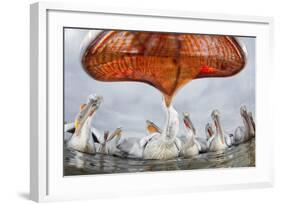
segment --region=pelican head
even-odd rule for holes
[[[215,111],[214,109],[211,115],[212,118],[216,127],[216,129],[218,129],[220,125],[220,119],[219,121],[220,114],[219,110],[215,109]]]
[[[195,129],[192,122],[191,121],[189,115],[190,117],[189,113],[185,112],[183,114],[183,118],[184,124],[186,128],[191,129],[194,134],[196,133]]]
[[[120,126],[118,129],[117,127],[111,135],[110,136],[108,130],[106,133],[105,131],[104,140],[106,142],[112,141],[111,140],[116,137],[120,139],[122,133],[122,129]]]
[[[102,97],[101,96],[91,95],[88,98],[87,104],[83,104],[80,106],[80,110],[75,120],[75,130],[78,132],[87,120],[89,117],[93,116],[93,115],[99,107],[102,101]]]
[[[240,113],[242,117],[246,117],[247,113],[248,115],[247,109],[245,105],[242,105],[240,108]]]
[[[122,132],[122,128],[120,127],[118,128],[113,132],[112,136],[115,137],[121,137]]]
[[[213,120],[217,119],[220,115],[220,114],[219,110],[215,109],[215,111],[214,109],[211,115],[211,116]]]
[[[156,124],[149,120],[146,120],[146,124],[147,126],[146,127],[147,131],[149,134],[156,133],[161,133],[161,130]]]

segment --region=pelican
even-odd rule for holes
[[[118,146],[118,150],[119,149],[123,152],[130,158],[143,158],[143,153],[146,146],[149,141],[154,137],[160,134],[161,131],[159,127],[158,127],[152,122],[148,120],[146,122],[146,129],[147,135],[141,138],[137,137],[133,137],[127,138],[120,142]]]
[[[214,137],[215,131],[214,133],[213,126],[210,124],[212,123],[207,123],[205,129],[205,131],[207,139],[207,147],[209,147],[212,140],[208,140],[211,139],[213,135]],[[234,135],[232,134],[230,134],[226,132],[222,129],[223,134],[225,141],[225,142],[228,147],[231,147],[233,145]]]
[[[209,130],[213,130],[208,126],[207,128],[207,132],[209,137],[208,140],[209,151],[217,151],[226,149],[228,146],[226,142],[225,134],[224,133],[220,123],[220,119],[219,115],[220,115],[218,110],[214,110],[211,115],[212,118],[214,122],[215,128],[215,132]]]
[[[190,119],[189,115],[186,111],[184,114],[183,112],[183,119],[185,131],[185,138],[183,142],[182,143],[181,155],[182,155],[185,157],[198,155],[200,153],[205,152],[207,151],[207,147],[206,142],[200,141],[199,141],[197,136],[196,131],[191,120]]]
[[[255,135],[255,125],[252,117],[252,120],[251,117],[251,112],[249,117],[247,110],[246,106],[241,106],[240,110],[240,114],[242,118],[244,126],[240,126],[236,128],[234,138],[233,140],[235,145],[237,145],[246,141],[254,137]]]
[[[93,137],[92,138],[91,124],[94,114],[97,110],[101,104],[102,98],[101,96],[97,96],[89,95],[87,104],[84,104],[80,106],[80,110],[75,120],[74,125],[75,129],[74,133],[70,139],[67,144],[67,146],[76,150],[87,153],[95,153],[96,151],[95,143]]]
[[[165,106],[165,102],[163,97],[163,104],[165,108],[166,112],[166,119],[165,126],[162,132],[160,133],[156,136],[151,139],[147,144],[144,150],[144,159],[170,159],[178,157],[181,149],[181,143],[177,136],[179,129],[179,119],[177,111],[174,108],[172,104],[168,107]]]
[[[118,144],[121,136],[122,130],[121,128],[117,128],[111,135],[109,135],[109,131],[106,131],[104,134],[104,138],[103,142],[99,143],[99,147],[97,148],[97,152],[99,153],[112,155],[121,156],[122,156],[122,151],[118,149]]]

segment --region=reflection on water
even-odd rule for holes
[[[255,167],[255,139],[250,140],[252,141],[236,146],[232,147],[222,152],[211,152],[199,155],[193,158],[180,158],[169,160],[150,160],[130,159],[126,159],[113,156],[99,154],[91,155],[64,148],[64,176],[77,175],[102,174],[117,173],[139,172],[150,171],[186,170],[195,169],[218,168],[241,167]]]

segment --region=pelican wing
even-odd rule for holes
[[[126,154],[130,153],[131,149],[132,149],[133,145],[139,141],[139,138],[133,137],[129,138],[127,138],[122,140],[117,146],[117,148],[125,153],[128,153]]]
[[[159,135],[159,133],[157,132],[155,133],[153,133],[144,137],[140,139],[140,145],[141,147],[145,147],[150,140],[154,137]]]

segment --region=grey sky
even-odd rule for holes
[[[80,61],[80,57],[83,50],[90,40],[94,38],[99,31],[93,31],[77,29],[65,29],[65,82],[65,105],[65,121],[69,122],[73,121],[79,109],[79,105],[85,102],[89,94],[95,93],[103,96],[104,100],[93,121],[93,125],[102,132],[105,130],[112,130],[118,127],[122,127],[125,135],[133,135],[133,133],[139,133],[136,135],[145,135],[145,122],[147,119],[151,120],[162,127],[165,120],[165,116],[161,104],[162,97],[160,92],[153,87],[143,83],[133,82],[103,82],[97,81],[90,77],[82,68]],[[239,112],[241,104],[245,104],[255,117],[255,38],[243,37],[238,38],[245,43],[248,53],[247,65],[240,73],[232,77],[224,78],[205,78],[192,81],[182,88],[174,98],[174,106],[178,111],[182,120],[182,112],[189,112],[192,120],[197,130],[200,137],[205,137],[205,127],[206,123],[211,121],[210,113],[216,108],[220,110],[222,124],[226,131],[233,132],[237,126],[241,125],[242,121]],[[182,122],[181,124],[181,133],[182,131]]]

